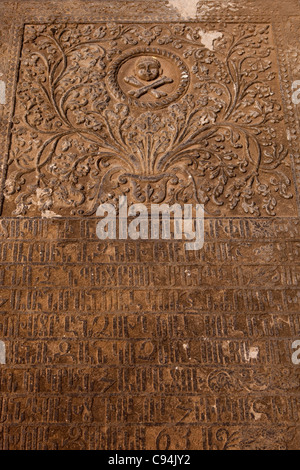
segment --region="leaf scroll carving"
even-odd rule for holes
[[[270,36],[269,25],[211,25],[205,31],[202,26],[181,24],[167,25],[107,24],[75,25],[50,25],[27,25],[25,29],[5,193],[5,206],[13,215],[44,214],[48,212],[59,215],[92,215],[102,201],[117,201],[118,195],[127,194],[131,202],[156,203],[193,202],[204,203],[209,214],[262,215],[271,216],[291,210],[291,173]],[[136,99],[130,100],[130,91],[114,94],[113,79],[122,87],[125,83],[120,67],[130,68],[130,57],[143,57],[154,57],[158,66],[154,81],[142,86],[132,71],[126,71]],[[168,72],[158,70],[162,63],[167,64]],[[213,33],[211,42],[203,40]],[[123,54],[124,62],[117,59]]]

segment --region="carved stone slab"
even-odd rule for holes
[[[98,203],[128,192],[133,202],[196,202],[204,204],[211,215],[297,215],[286,131],[283,120],[284,113],[279,92],[279,73],[270,24],[190,24],[181,22],[172,24],[85,24],[25,25],[22,47],[11,142],[4,193],[5,197],[4,214],[31,216],[51,212],[57,215],[89,215],[95,213]]]
[[[179,1],[21,1],[0,2],[0,130],[1,160],[0,280],[0,450],[95,449],[156,450],[299,449],[300,365],[292,361],[294,342],[300,340],[300,238],[299,203],[300,177],[299,154],[300,83],[299,46],[300,10],[299,1]],[[200,251],[188,252],[180,240],[100,241],[96,235],[96,210],[101,202],[115,202],[124,194],[130,203],[196,203],[205,205],[205,243]]]

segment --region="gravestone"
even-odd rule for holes
[[[179,0],[39,1],[1,1],[0,72],[1,163],[0,276],[0,449],[5,450],[160,450],[299,449],[300,319],[300,228],[299,217],[300,163],[299,156],[300,64],[299,57],[300,5],[298,0],[217,0],[184,2]],[[99,204],[115,204],[125,194],[129,204],[203,204],[205,212],[204,247],[193,251],[185,250],[185,239],[101,240],[96,235]]]

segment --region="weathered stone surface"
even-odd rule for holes
[[[0,65],[1,170],[0,273],[0,449],[299,449],[300,366],[292,362],[293,342],[300,339],[300,293],[299,150],[300,82],[299,47],[300,10],[298,1],[125,1],[73,1],[45,1],[1,2]],[[205,242],[201,251],[188,252],[180,240],[100,241],[96,235],[96,210],[101,202],[115,202],[125,193],[130,203],[203,203],[206,209]]]

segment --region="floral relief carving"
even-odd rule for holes
[[[27,25],[25,29],[5,190],[4,210],[14,215],[32,215],[49,211],[57,215],[93,215],[101,201],[116,201],[119,195],[127,194],[131,203],[196,202],[205,204],[208,214],[259,215],[291,214],[294,207],[291,188],[292,182],[270,30],[269,25],[217,25],[218,33],[210,44],[202,42],[204,26],[180,24],[169,25],[102,24],[56,25]],[[137,67],[152,68],[152,72],[138,72]],[[205,30],[208,34],[215,26],[211,24]]]

